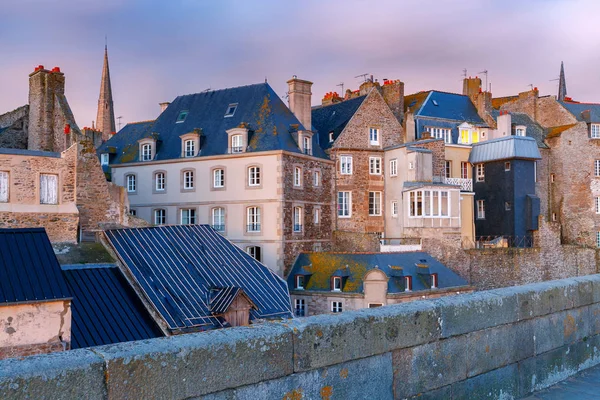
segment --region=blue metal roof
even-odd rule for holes
[[[0,229],[0,303],[14,303],[47,301],[72,298],[71,294],[61,273],[61,269],[44,228],[29,228],[25,229]]]
[[[487,124],[479,115],[476,108],[473,104],[468,96],[458,94],[436,91],[430,91],[427,98],[415,112],[415,118],[422,117],[427,117],[438,118],[463,122],[468,122],[477,126],[487,126]]]
[[[361,96],[356,98],[351,99],[325,106],[317,107],[312,110],[312,126],[318,131],[320,145],[324,149],[330,148],[332,144],[329,140],[329,133],[333,132],[334,141],[338,137],[354,114],[367,96]]]
[[[347,276],[343,289],[346,293],[363,293],[363,280],[366,273],[376,268],[382,271],[390,278],[388,282],[388,293],[404,293],[402,276],[413,276],[413,291],[426,290],[430,289],[426,279],[419,272],[418,264],[425,265],[429,268],[427,274],[438,273],[438,288],[444,288],[464,286],[468,285],[467,281],[462,278],[430,255],[424,252],[382,253],[300,253],[297,258],[288,277],[288,285],[293,288],[296,274],[305,275],[305,291],[330,291],[330,277],[335,276]],[[340,271],[345,271],[347,275],[339,275]],[[311,272],[310,277],[305,271]]]
[[[113,265],[95,265],[91,267],[84,266],[63,266],[63,274],[70,289],[73,294],[72,307],[71,348],[79,348],[159,337],[164,336],[158,326],[117,267]]]
[[[558,102],[576,117],[578,121],[582,121],[590,123],[600,123],[600,104],[590,103],[584,103],[565,101]],[[585,111],[589,111],[589,118],[583,114]]]
[[[179,225],[132,229],[122,229],[105,231],[109,241],[152,305],[163,318],[170,329],[182,329],[191,328],[204,330],[222,327],[225,322],[219,317],[213,316],[210,307],[210,289],[230,287],[242,288],[247,297],[258,307],[250,312],[251,319],[268,318],[291,318],[291,306],[287,284],[272,271],[219,234],[208,225]]]
[[[508,136],[500,138],[481,142],[473,144],[469,157],[469,162],[474,164],[507,159],[525,159],[536,160],[541,159],[541,155],[536,140],[530,137],[516,136]]]
[[[116,154],[111,160],[111,164],[116,164],[139,161],[138,140],[153,135],[158,139],[155,160],[181,159],[181,135],[192,132],[196,129],[202,129],[201,149],[197,157],[227,154],[229,147],[227,130],[247,124],[249,131],[247,152],[254,152],[276,150],[283,150],[295,153],[302,153],[291,134],[292,129],[304,129],[300,122],[266,82],[252,85],[179,96],[167,107],[153,123],[146,123],[136,126],[129,124],[100,147],[96,153],[108,153],[110,147],[116,148]],[[318,144],[316,134],[313,138],[313,156],[328,158]],[[229,104],[238,104],[233,116],[225,117]],[[183,122],[176,123],[181,111],[189,111]]]
[[[229,308],[238,295],[245,295],[242,289],[238,287],[226,287],[212,290],[211,293],[209,303],[211,311],[213,315],[219,315],[225,313]]]

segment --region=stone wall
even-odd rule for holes
[[[29,109],[28,105],[26,105],[4,114],[0,116],[0,148],[27,149],[28,131],[28,115]]]
[[[412,147],[424,148],[432,151],[432,176],[445,177],[445,144],[443,139],[434,139],[432,140],[427,140],[417,141],[409,146]]]
[[[36,228],[43,227],[52,243],[74,243],[77,241],[79,217],[78,213],[34,213],[30,212],[26,213],[4,212],[0,212],[0,228]]]
[[[332,251],[337,252],[379,252],[380,244],[378,234],[370,233],[346,232],[348,231],[335,230],[333,233],[333,246]]]
[[[473,398],[519,398],[551,385],[600,362],[600,276],[592,276],[496,290],[331,315],[323,315],[287,321],[112,345],[30,357],[23,360],[0,360],[0,398],[109,399],[141,398],[148,399],[298,399],[333,398],[346,399],[439,398],[450,399]]]

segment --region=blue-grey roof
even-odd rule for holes
[[[476,108],[473,104],[468,96],[458,94],[436,91],[430,91],[427,97],[414,113],[416,117],[427,117],[438,118],[463,122],[465,121],[477,126],[487,126],[487,124],[479,115]]]
[[[518,112],[511,112],[511,133],[514,134],[514,128],[517,126],[526,126],[526,136],[534,138],[536,140],[538,147],[543,148],[548,148],[544,141],[547,133],[545,129],[528,116],[527,114]],[[491,113],[492,117],[497,121],[500,111],[495,109],[493,109]]]
[[[600,104],[590,103],[583,103],[568,101],[561,101],[560,104],[564,107],[576,117],[578,121],[582,121],[590,123],[600,123]],[[585,111],[589,111],[589,116],[586,115]]]
[[[72,298],[71,294],[62,275],[60,267],[44,228],[28,228],[26,229],[0,229],[0,304],[47,301]]]
[[[334,141],[338,137],[354,114],[367,96],[361,96],[355,98],[336,103],[330,105],[313,108],[312,113],[312,126],[317,130],[319,137],[319,141],[323,149],[327,149],[331,147],[332,142],[329,142],[329,133],[333,132]]]
[[[95,265],[90,267],[85,266],[63,266],[63,274],[70,289],[73,294],[72,307],[71,348],[79,348],[159,337],[164,336],[158,326],[117,267],[113,265]]]
[[[481,142],[473,144],[469,159],[469,163],[483,163],[493,161],[509,159],[521,159],[540,160],[541,156],[536,140],[530,137],[516,136],[508,136],[500,138]]]
[[[227,130],[247,124],[249,132],[247,152],[254,152],[276,150],[283,150],[295,153],[302,153],[292,136],[291,131],[304,128],[294,115],[267,83],[261,83],[252,85],[179,96],[167,107],[153,123],[145,123],[140,126],[126,126],[98,149],[98,154],[109,152],[111,147],[116,148],[116,154],[111,159],[111,164],[116,164],[139,161],[138,140],[153,135],[158,140],[155,160],[168,160],[181,158],[181,135],[192,132],[196,129],[201,129],[202,135],[199,157],[227,154],[229,147]],[[313,138],[313,156],[327,158],[320,146],[318,147],[316,134]],[[224,117],[229,104],[238,104],[232,117]],[[182,123],[175,123],[181,111],[188,111],[188,115]]]
[[[231,287],[241,288],[257,308],[250,311],[250,319],[269,318],[291,318],[291,306],[288,289],[285,281],[280,278],[272,271],[218,233],[208,225],[179,225],[146,228],[109,230],[106,234],[111,245],[155,309],[162,317],[170,329],[185,329],[206,330],[225,326],[222,318],[213,315],[210,308],[211,289]]]
[[[438,288],[444,288],[464,286],[468,285],[467,281],[462,278],[430,255],[424,252],[382,253],[320,253],[300,253],[297,258],[288,277],[288,285],[293,289],[295,275],[305,275],[305,291],[330,291],[330,280],[332,276],[347,276],[343,288],[343,292],[356,293],[363,293],[363,280],[366,273],[376,268],[382,271],[390,278],[388,282],[388,293],[403,293],[403,279],[397,279],[407,276],[413,276],[413,291],[430,289],[428,281],[418,272],[421,268],[416,265],[420,264],[429,268],[427,274],[438,273]],[[339,275],[340,270],[346,271],[347,275]],[[306,274],[308,270],[312,275]]]
[[[43,151],[33,150],[20,149],[6,148],[0,148],[0,154],[14,155],[33,156],[60,158],[62,153],[54,152]]]

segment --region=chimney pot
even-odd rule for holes
[[[50,71],[52,72],[59,73],[61,72],[59,67],[55,67]]]

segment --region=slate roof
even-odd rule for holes
[[[197,158],[227,154],[229,147],[227,130],[237,127],[243,123],[248,124],[249,134],[247,152],[254,152],[276,150],[283,150],[294,153],[302,153],[290,133],[294,124],[299,129],[305,129],[299,121],[267,83],[261,83],[252,85],[179,96],[167,107],[153,123],[149,122],[137,125],[129,124],[115,135],[98,149],[97,154],[105,153],[113,146],[116,150],[116,155],[111,160],[111,165],[139,161],[139,148],[137,140],[155,134],[158,141],[155,160],[181,159],[181,135],[192,132],[196,129],[202,129],[201,149]],[[313,138],[313,156],[328,158],[318,145],[316,135]],[[238,104],[232,117],[224,117],[229,104]],[[179,113],[184,110],[190,112],[182,123],[176,123]]]
[[[61,270],[46,232],[43,228],[29,228],[25,229],[0,229],[0,305],[15,303],[48,301],[64,299],[70,299],[72,296],[62,275]]]
[[[558,102],[576,117],[578,121],[582,121],[590,123],[600,123],[600,104],[592,103],[583,103],[568,101],[560,101]],[[587,111],[589,111],[589,117],[583,114]]]
[[[65,279],[70,290],[73,294],[72,309],[71,344],[72,349],[159,337],[164,336],[160,329],[118,268],[113,265],[73,265],[71,266],[62,266]]]
[[[537,160],[542,158],[538,148],[537,143],[534,138],[519,136],[508,136],[473,144],[469,157],[469,162],[473,164],[508,159],[524,159]]]
[[[117,254],[156,311],[160,314],[170,329],[183,329],[204,330],[223,327],[225,323],[223,319],[212,315],[210,307],[210,289],[230,287],[237,287],[242,289],[246,295],[258,308],[250,311],[251,320],[262,318],[291,318],[291,306],[288,289],[285,281],[280,278],[272,271],[219,234],[208,225],[177,225],[132,229],[120,229],[106,231],[106,236]]]
[[[546,136],[547,132],[542,126],[537,123],[526,114],[518,112],[511,112],[511,122],[512,134],[514,134],[514,129],[517,125],[521,125],[526,127],[526,136],[531,137],[535,139],[539,148],[548,148],[544,141]],[[491,116],[497,121],[499,114],[499,110],[492,110]]]
[[[487,126],[487,124],[479,115],[476,108],[473,104],[468,96],[432,90],[431,91],[418,93],[414,95],[405,96],[405,106],[414,111],[415,117],[427,117],[458,121],[462,122],[466,121],[476,126]],[[428,95],[423,99],[425,93]],[[406,105],[406,101],[411,102]]]
[[[377,268],[382,271],[390,278],[388,282],[388,293],[403,293],[403,282],[401,278],[409,275],[413,277],[413,291],[428,290],[429,286],[426,279],[420,279],[417,263],[429,266],[429,273],[438,273],[438,288],[444,288],[455,287],[468,285],[467,281],[462,278],[430,255],[424,252],[382,253],[300,253],[297,258],[288,277],[288,286],[293,288],[296,274],[305,275],[305,291],[330,291],[330,277],[335,276],[337,269],[343,269],[348,272],[348,276],[343,287],[343,292],[356,293],[363,293],[363,278],[368,271]]]
[[[325,106],[316,107],[312,109],[312,126],[317,130],[319,137],[319,143],[323,149],[328,149],[333,144],[329,142],[329,133],[334,131],[334,140],[336,139],[363,102],[366,97],[366,95]]]

